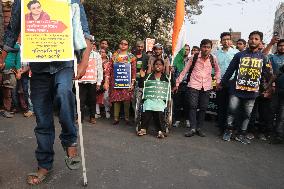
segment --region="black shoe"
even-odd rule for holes
[[[195,129],[191,129],[189,132],[185,133],[185,137],[190,137],[194,136],[196,132]]]
[[[200,129],[199,128],[196,132],[197,135],[201,137],[205,137],[206,136],[204,132]]]

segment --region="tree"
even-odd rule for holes
[[[94,0],[89,0],[85,2],[86,13],[89,19],[89,22],[91,33],[94,34],[95,38],[99,40],[104,38],[109,40],[112,48],[116,48],[120,40],[124,38],[128,40],[130,44],[135,44],[135,41],[140,40],[145,40],[145,38],[150,37],[155,38],[159,43],[166,44],[170,41],[172,24],[174,17],[176,0],[134,0],[104,0],[100,1]],[[201,14],[202,6],[199,0],[186,0],[186,11],[187,19],[190,19],[191,15],[196,15]]]

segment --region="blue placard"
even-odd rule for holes
[[[117,89],[127,89],[131,87],[131,64],[129,63],[114,63],[114,88]]]

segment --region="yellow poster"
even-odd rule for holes
[[[22,0],[21,11],[21,17],[22,21],[21,25],[22,31],[21,36],[22,40],[21,57],[23,62],[40,62],[63,61],[74,60],[72,21],[71,5],[68,0]]]

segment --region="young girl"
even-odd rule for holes
[[[159,138],[163,138],[166,136],[165,133],[165,125],[163,119],[164,121],[164,111],[166,107],[166,103],[164,100],[158,99],[146,99],[143,103],[142,123],[140,127],[138,129],[137,135],[140,136],[146,135],[150,122],[152,118],[154,119],[154,123],[157,131],[157,137]],[[163,74],[164,68],[164,61],[161,59],[157,59],[154,61],[153,68],[154,66],[153,72],[149,74],[144,77],[141,74],[141,78],[139,82],[139,87],[144,87],[144,81],[153,80],[169,82],[168,76],[164,73]]]

